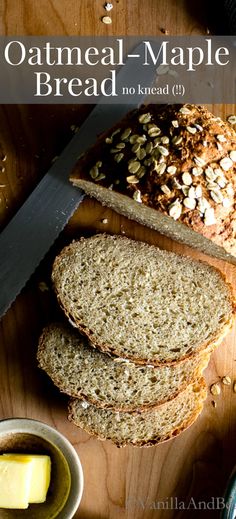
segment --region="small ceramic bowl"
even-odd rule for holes
[[[8,452],[30,454],[46,454],[50,456],[52,465],[51,472],[51,480],[47,496],[46,502],[39,504],[32,504],[25,510],[20,510],[0,509],[0,519],[72,519],[80,503],[83,490],[83,472],[79,458],[75,450],[66,438],[56,430],[44,423],[35,420],[22,418],[0,420],[0,454]]]
[[[224,498],[224,507],[221,513],[221,519],[235,519],[236,517],[236,466],[235,466],[230,476],[227,486]]]

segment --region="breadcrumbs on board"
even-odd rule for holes
[[[227,121],[232,125],[235,125],[236,123],[236,115],[231,115],[227,117]]]
[[[169,33],[168,29],[161,27],[160,30],[161,33],[164,34],[168,35]]]
[[[44,292],[49,291],[49,288],[47,284],[45,283],[47,282],[42,281],[38,283],[38,287],[41,292]]]
[[[221,388],[219,384],[217,383],[215,383],[210,386],[210,391],[212,395],[216,396],[220,394],[221,392]]]
[[[113,4],[110,2],[106,2],[104,6],[104,9],[109,12],[110,11],[113,9]]]
[[[103,16],[101,20],[104,24],[111,24],[112,22],[112,21],[111,17],[107,16]]]
[[[222,379],[222,383],[225,385],[231,385],[231,381],[232,382],[230,377],[227,375],[225,376],[223,376]]]
[[[57,155],[53,157],[51,161],[51,165],[52,164],[60,157]]]

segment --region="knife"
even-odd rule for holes
[[[103,104],[104,100],[101,99],[61,154],[1,234],[0,241],[0,318],[4,315],[24,286],[83,199],[85,194],[69,182],[69,174],[81,154],[85,152],[96,140],[98,134],[108,129],[121,119],[129,110],[143,101],[146,96],[144,94],[129,100],[131,104]],[[117,92],[121,92],[124,85],[126,86],[138,84],[143,74],[142,64],[134,58],[143,54],[143,42],[140,42],[128,57],[124,65],[117,74],[116,81]],[[150,86],[154,77],[155,71],[152,67],[145,67],[145,84]]]

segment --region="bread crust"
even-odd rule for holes
[[[227,199],[227,204],[216,201],[205,172],[206,168],[210,166],[213,170],[221,169],[221,162],[223,158],[229,158],[230,153],[236,150],[236,134],[232,127],[209,112],[205,107],[196,105],[149,105],[132,111],[121,121],[110,130],[99,137],[96,144],[82,157],[73,170],[70,179],[74,185],[82,188],[89,194],[96,197],[103,203],[103,194],[101,190],[98,196],[91,186],[91,193],[88,185],[94,185],[108,188],[133,200],[138,191],[141,204],[137,202],[137,214],[129,210],[127,216],[147,225],[151,225],[146,221],[138,216],[138,206],[143,205],[153,210],[169,217],[170,205],[177,200],[181,203],[182,211],[177,221],[225,250],[227,254],[236,257],[236,162],[233,162],[229,170],[222,170],[228,186],[217,187],[223,198]],[[153,122],[161,129],[161,135],[170,138],[170,144],[165,145],[169,150],[169,155],[165,157],[166,169],[164,173],[160,175],[152,171],[152,166],[146,166],[146,174],[139,179],[138,183],[128,183],[126,179],[128,162],[133,155],[125,148],[123,160],[118,163],[114,162],[114,154],[110,153],[111,144],[106,144],[105,139],[119,128],[123,129],[130,127],[133,133],[142,134],[142,128],[138,121],[139,114],[151,113]],[[178,185],[183,187],[182,176],[184,172],[192,172],[196,164],[196,157],[203,161],[203,173],[197,176],[192,176],[192,186],[200,186],[202,190],[202,195],[207,201],[214,212],[215,220],[210,224],[205,224],[206,220],[197,205],[191,209],[185,206],[186,195]],[[91,178],[89,171],[100,159],[102,163],[102,173],[106,176],[100,180]],[[176,136],[180,137],[182,141],[179,146],[172,146],[171,141]],[[176,173],[170,174],[166,171],[170,165],[176,167]],[[112,204],[105,203],[119,212],[119,207]],[[162,190],[163,185],[168,186],[169,190],[165,194]],[[184,114],[179,111],[185,107],[190,113]],[[179,127],[173,128],[172,121],[177,121]],[[197,130],[194,134],[189,132],[188,128]]]
[[[228,289],[229,299],[232,309],[232,313],[222,326],[220,327],[219,332],[212,336],[210,340],[206,341],[197,348],[194,351],[182,356],[181,359],[176,360],[170,359],[166,359],[161,361],[151,358],[141,358],[122,352],[122,357],[135,363],[141,365],[151,364],[155,366],[167,365],[171,366],[180,360],[187,360],[207,350],[212,351],[221,343],[232,327],[234,322],[234,318],[236,313],[236,302],[233,293],[232,287],[226,278],[226,277],[218,268],[211,266],[212,269],[218,272]],[[54,281],[54,273],[52,277],[54,288],[59,304],[67,317],[71,325],[78,329],[80,333],[86,336],[94,348],[98,348],[100,351],[120,357],[120,353],[116,348],[104,343],[98,343],[94,338],[92,330],[88,329],[83,323],[82,320],[75,319],[63,304]],[[77,242],[73,241],[72,244],[65,247],[55,259],[53,267],[53,274],[59,262],[66,262],[67,256],[70,252],[71,246]],[[119,236],[119,239],[126,241],[134,241],[123,236]],[[206,262],[197,260],[198,262],[209,266]],[[78,242],[85,240],[87,238],[81,238]],[[112,240],[116,240],[116,236],[112,236]],[[104,234],[102,236],[106,237],[108,235]],[[182,255],[176,254],[177,257]]]
[[[172,431],[167,435],[163,437],[155,438],[151,440],[146,441],[135,441],[137,442],[127,441],[119,442],[112,438],[108,438],[95,432],[90,428],[87,425],[76,423],[75,420],[73,408],[73,404],[75,399],[70,399],[68,407],[68,419],[75,425],[82,428],[86,432],[97,439],[104,441],[109,440],[113,443],[119,448],[124,447],[129,445],[137,447],[151,447],[170,440],[174,438],[189,428],[196,420],[200,414],[203,408],[204,401],[207,397],[207,387],[205,382],[203,378],[197,382],[199,386],[201,395],[201,399],[195,409],[191,416],[184,420],[180,426]]]

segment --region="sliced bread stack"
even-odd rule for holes
[[[119,446],[130,444],[138,446],[153,445],[173,437],[195,421],[202,408],[206,393],[206,387],[201,375],[208,362],[211,351],[219,344],[231,326],[234,312],[234,303],[231,290],[220,272],[207,264],[119,236],[98,235],[69,244],[54,261],[52,279],[59,302],[74,329],[69,325],[54,324],[44,329],[40,339],[38,357],[40,367],[45,370],[59,388],[72,397],[69,407],[69,418],[77,425],[102,439],[110,439]]]

